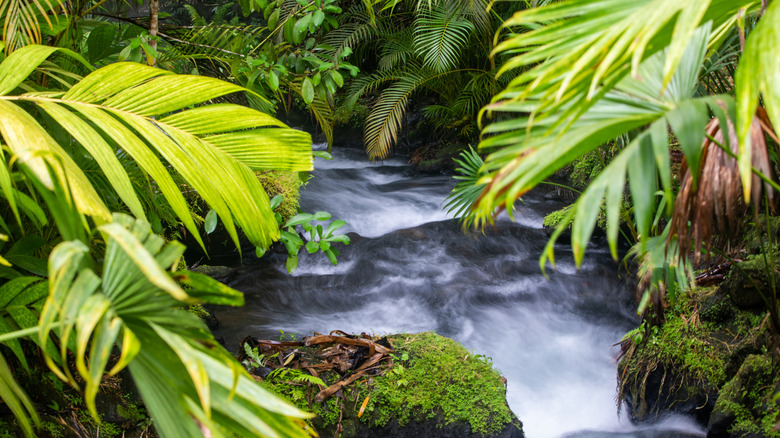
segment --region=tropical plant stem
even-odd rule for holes
[[[0,343],[19,338],[26,337],[36,334],[40,331],[40,326],[29,327],[31,328],[22,329],[0,335]],[[51,328],[57,328],[61,327],[66,324],[63,322],[58,322],[51,325]]]

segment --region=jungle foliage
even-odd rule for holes
[[[254,108],[273,107],[272,97],[246,87],[233,75],[230,82],[200,74],[194,54],[174,56],[175,47],[136,26],[124,26],[96,15],[105,2],[22,2],[3,0],[0,7],[4,30],[0,58],[0,197],[0,279],[0,396],[26,436],[35,436],[40,423],[35,407],[15,380],[42,360],[55,375],[83,393],[87,409],[98,422],[95,400],[104,377],[128,369],[160,436],[308,436],[306,414],[258,386],[228,351],[218,344],[201,320],[183,308],[197,303],[243,305],[243,295],[208,277],[182,269],[183,244],[161,238],[189,234],[200,244],[203,218],[194,213],[188,192],[194,190],[238,247],[239,231],[261,251],[281,238],[280,225],[256,173],[270,171],[306,172],[312,169],[311,137]],[[305,81],[301,80],[305,101],[312,102]],[[327,67],[319,72],[333,76]]]
[[[777,135],[772,127],[780,123],[780,78],[774,66],[780,54],[780,38],[773,25],[780,17],[778,2],[742,1],[668,1],[570,0],[518,12],[504,23],[492,56],[506,56],[497,73],[512,79],[482,112],[483,128],[479,151],[489,153],[483,170],[490,174],[478,181],[486,186],[474,204],[470,219],[479,224],[489,223],[497,212],[510,209],[518,198],[560,169],[609,142],[620,146],[609,164],[591,181],[552,238],[540,262],[543,270],[548,261],[554,263],[553,246],[556,238],[570,223],[575,260],[580,263],[602,208],[606,217],[606,232],[612,254],[617,259],[621,219],[630,221],[647,286],[640,308],[640,312],[672,282],[689,283],[690,277],[689,251],[708,251],[727,247],[751,203],[757,210],[763,195],[771,206],[777,185],[772,176],[776,162]],[[669,147],[680,148],[685,158],[679,178],[672,177]],[[631,218],[623,209],[628,196]]]

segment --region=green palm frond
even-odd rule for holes
[[[419,11],[414,24],[414,42],[416,53],[424,59],[424,65],[437,73],[441,73],[456,66],[462,49],[466,46],[470,35],[474,30],[474,25],[461,15],[461,9],[456,7],[430,9],[423,9]]]
[[[197,59],[212,60],[229,65],[230,59],[243,56],[242,52],[248,47],[255,45],[266,32],[265,28],[257,26],[245,26],[213,25],[211,26],[197,26],[189,29],[185,32],[167,32],[162,35],[169,41],[175,50],[163,52],[158,60],[163,61],[172,61],[180,59]]]
[[[470,144],[469,149],[462,151],[458,159],[454,159],[455,163],[459,166],[454,177],[458,182],[446,200],[445,209],[459,219],[466,228],[473,220],[473,215],[469,214],[474,204],[478,199],[486,184],[482,181],[488,174],[484,167],[484,161]]]
[[[220,346],[198,318],[181,308],[183,304],[199,302],[226,305],[243,305],[243,295],[203,275],[183,271],[172,273],[165,268],[176,265],[184,250],[184,246],[176,242],[168,243],[151,232],[149,224],[125,215],[114,215],[112,222],[98,228],[106,244],[105,257],[101,276],[89,267],[94,263],[87,247],[81,241],[66,241],[56,247],[50,257],[50,291],[40,319],[39,342],[47,340],[52,332],[58,335],[62,347],[56,356],[46,355],[47,364],[57,375],[78,387],[79,383],[66,367],[61,368],[52,361],[53,357],[68,358],[68,346],[74,347],[76,369],[83,383],[86,404],[93,417],[97,418],[95,399],[104,374],[114,375],[124,368],[128,368],[160,435],[166,437],[214,435],[287,437],[308,436],[300,419],[309,416],[280,400],[260,387],[225,349]],[[120,348],[119,361],[108,370],[109,358],[117,344]],[[186,292],[178,283],[188,286]]]
[[[492,96],[499,92],[501,88],[498,82],[490,72],[473,73],[461,90],[454,104],[460,114],[464,115],[475,116],[483,106],[489,103]]]
[[[406,28],[385,36],[380,52],[381,56],[378,62],[378,70],[383,71],[413,66],[418,63],[415,59],[418,55],[416,51],[413,36],[411,29]]]
[[[362,75],[351,81],[344,104],[348,110],[351,110],[357,102],[362,96],[373,92],[389,82],[397,81],[405,75],[405,70],[395,69],[394,70],[378,71],[368,75]]]
[[[696,32],[668,86],[664,86],[662,78],[668,52],[661,52],[641,64],[636,77],[628,76],[592,105],[587,113],[565,127],[555,117],[565,117],[568,108],[562,108],[558,115],[530,123],[529,119],[547,100],[526,98],[523,102],[503,102],[498,106],[504,111],[510,111],[513,117],[491,124],[485,128],[480,148],[503,148],[492,153],[485,162],[492,177],[477,206],[478,220],[490,220],[496,206],[510,209],[516,199],[549,176],[557,169],[604,143],[641,127],[650,125],[649,129],[636,136],[591,183],[570,211],[569,218],[574,220],[572,231],[572,247],[577,263],[581,262],[585,248],[593,230],[602,200],[606,198],[607,234],[613,256],[617,257],[617,237],[622,195],[628,174],[637,227],[643,242],[648,237],[655,207],[658,203],[656,191],[658,175],[669,209],[672,202],[672,187],[668,148],[667,125],[677,135],[690,167],[696,175],[701,155],[701,141],[710,110],[722,113],[721,104],[728,105],[729,97],[709,97],[692,99],[709,38],[709,26]],[[556,234],[550,241],[542,261],[553,260],[552,249]]]
[[[362,44],[380,35],[388,33],[388,24],[384,21],[372,23],[369,15],[365,13],[365,9],[354,6],[348,9],[347,14],[343,14],[339,19],[340,23],[339,27],[331,30],[324,36],[324,42],[340,51],[349,46],[354,50]]]
[[[523,66],[532,67],[514,81],[504,94],[524,86],[523,96],[538,94],[555,102],[548,110],[553,111],[572,101],[582,103],[592,100],[603,86],[614,86],[618,80],[630,72],[635,76],[641,62],[668,45],[669,55],[664,65],[662,80],[663,89],[668,84],[682,57],[683,52],[694,32],[702,23],[712,20],[713,36],[719,36],[735,22],[740,9],[753,10],[761,3],[756,0],[714,0],[710,2],[663,0],[644,0],[629,2],[617,0],[571,0],[546,7],[521,11],[505,22],[504,27],[533,30],[512,35],[495,47],[496,54],[507,51],[518,54],[503,65],[500,73]]]
[[[227,94],[242,91],[241,87],[207,77],[178,75],[132,63],[113,64],[93,72],[64,93],[9,95],[45,57],[56,49],[28,46],[13,53],[0,66],[0,132],[11,150],[23,159],[23,165],[49,188],[52,183],[41,154],[48,154],[60,161],[80,212],[104,221],[111,217],[103,199],[72,159],[20,103],[34,103],[54,119],[98,162],[117,194],[136,217],[145,219],[146,215],[128,178],[116,157],[117,152],[103,138],[108,138],[136,161],[151,178],[186,228],[198,239],[199,235],[184,199],[158,154],[216,211],[234,241],[239,243],[235,225],[240,226],[254,245],[265,248],[279,236],[268,199],[252,170],[269,169],[303,171],[312,167],[309,135],[289,128],[274,118],[245,107],[227,104],[198,107],[202,103]]]
[[[49,17],[57,7],[64,8],[61,1],[45,0],[0,0],[0,23],[3,29],[2,35],[6,53],[10,53],[21,47],[32,44],[38,44],[42,42],[44,33],[41,28],[46,26],[50,34],[55,27],[52,18],[58,21],[58,17]]]
[[[421,85],[430,80],[431,76],[424,76],[411,73],[407,73],[391,86],[383,90],[377,102],[372,109],[366,121],[364,136],[364,143],[370,160],[383,159],[387,157],[397,138],[398,132],[401,127],[409,98]]]

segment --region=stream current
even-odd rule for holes
[[[375,164],[368,163],[362,150],[334,148],[333,161],[317,158],[315,176],[302,191],[301,208],[308,212],[324,210],[349,223],[340,232],[351,232],[352,244],[339,246],[338,266],[333,266],[322,253],[308,255],[302,248],[299,267],[291,276],[284,268],[285,254],[269,254],[261,260],[247,261],[230,285],[246,294],[246,305],[241,308],[220,308],[215,311],[221,325],[217,335],[223,337],[232,351],[246,334],[261,339],[279,339],[280,332],[307,335],[337,330],[383,334],[431,330],[460,342],[475,353],[489,356],[508,381],[507,399],[529,438],[632,437],[636,438],[705,436],[690,418],[672,416],[654,425],[634,426],[616,407],[616,360],[620,338],[637,324],[633,296],[606,247],[590,244],[582,267],[577,271],[568,245],[556,245],[556,269],[548,267],[549,280],[540,271],[538,259],[547,241],[541,225],[545,214],[563,205],[545,198],[544,191],[531,192],[518,204],[514,222],[504,216],[483,232],[466,232],[441,208],[454,183],[448,176],[417,176],[402,157]]]

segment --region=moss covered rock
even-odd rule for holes
[[[750,355],[745,360],[737,373],[721,390],[708,425],[708,436],[715,438],[724,437],[780,437],[780,431],[775,430],[775,425],[778,421],[779,405],[773,398],[780,390],[780,381],[777,377],[777,370],[767,355]]]
[[[746,400],[727,395],[736,393],[735,387],[743,388],[748,386],[744,377],[755,373],[757,369],[756,355],[766,351],[768,338],[763,313],[742,310],[734,306],[727,290],[711,286],[681,293],[665,313],[666,323],[657,327],[643,326],[629,333],[623,340],[624,354],[619,364],[620,398],[625,401],[632,419],[639,422],[656,420],[669,411],[694,416],[702,426],[708,426],[716,436],[739,437],[751,435],[730,434],[737,412],[750,411],[752,407],[737,408]],[[768,421],[754,416],[742,415],[744,428],[750,423],[758,430],[760,421]],[[753,436],[775,436],[761,434]]]
[[[341,392],[321,403],[311,402],[300,382],[293,379],[275,379],[273,374],[263,384],[302,408],[318,415],[312,423],[321,436],[333,436],[338,431],[342,438],[361,437],[488,437],[523,438],[522,424],[509,409],[506,400],[506,380],[493,368],[489,358],[471,353],[458,343],[430,332],[414,334],[400,334],[387,337],[394,350],[393,365],[380,374],[362,379],[348,386]],[[334,383],[340,377],[330,371],[319,376],[326,385]]]

